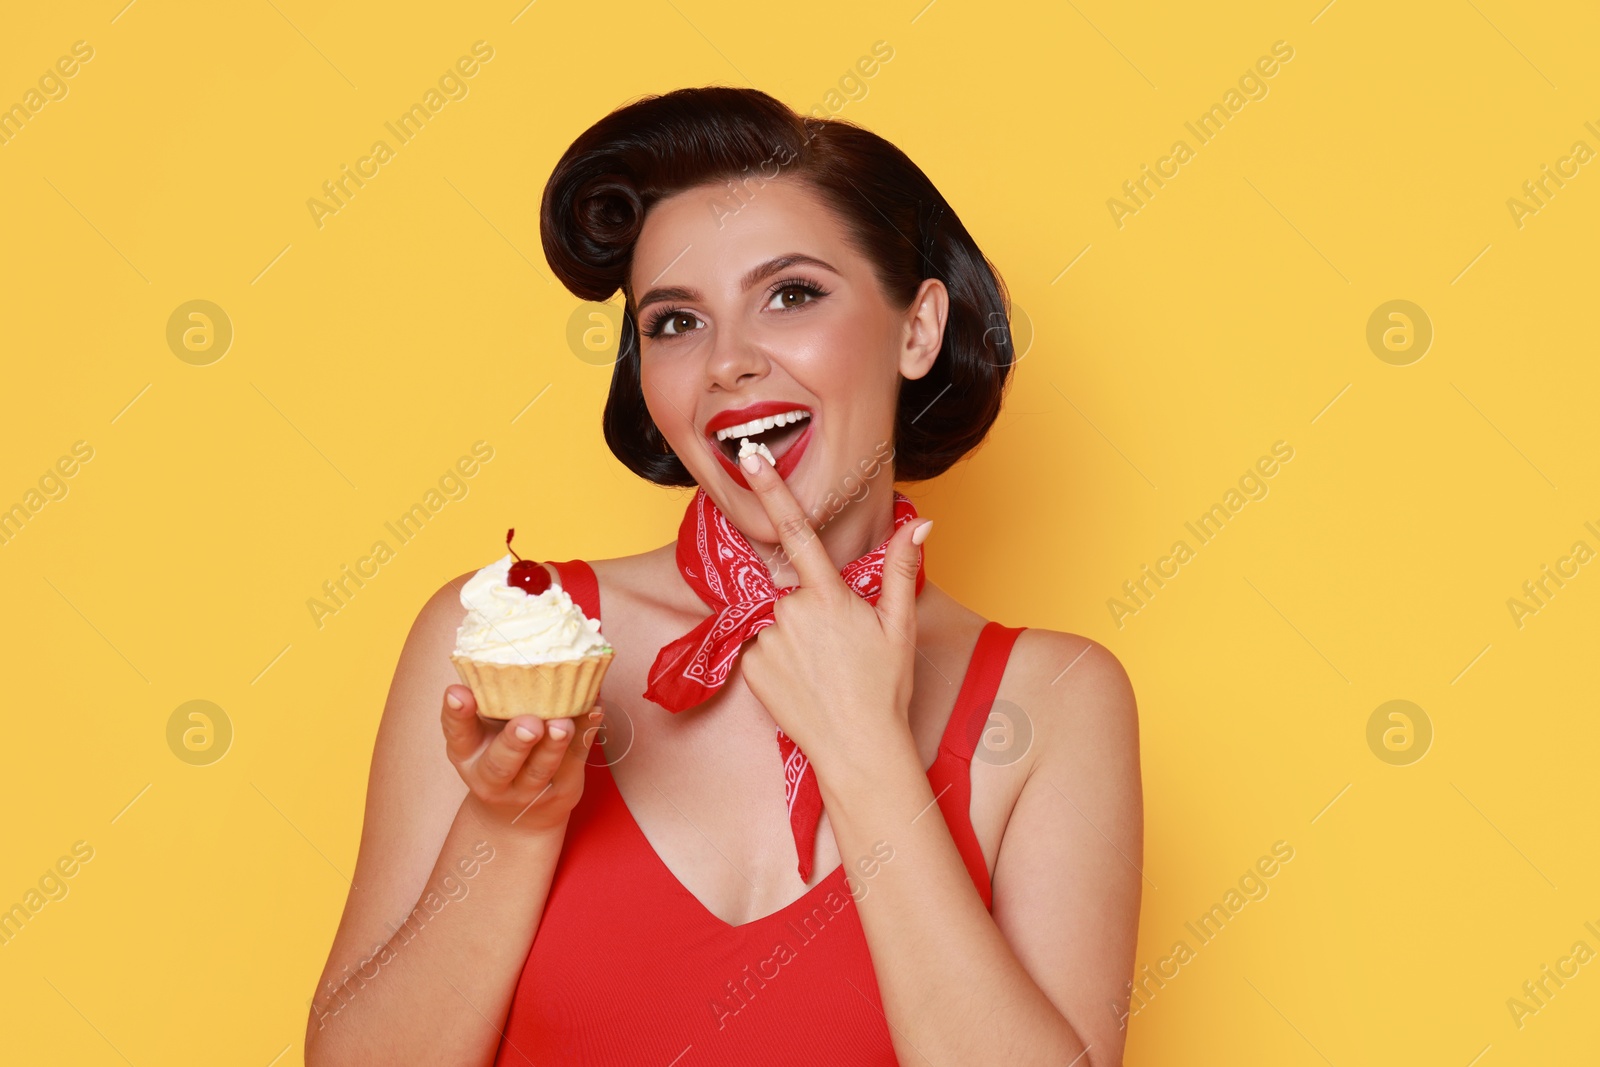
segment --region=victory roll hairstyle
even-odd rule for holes
[[[624,292],[624,320],[603,422],[605,441],[624,466],[658,485],[687,487],[697,484],[652,422],[641,387],[638,313],[627,275],[647,213],[659,200],[704,183],[763,181],[780,175],[815,190],[841,222],[853,246],[872,262],[878,284],[892,306],[908,309],[922,280],[935,277],[947,287],[950,305],[941,350],[926,376],[901,382],[893,440],[895,480],[922,481],[941,474],[979,445],[997,417],[1015,359],[1005,284],[931,180],[900,149],[878,135],[845,120],[802,116],[768,94],[753,89],[710,86],[647,96],[614,110],[583,132],[559,159],[544,189],[539,217],[543,250],[556,277],[577,297],[600,302]]]

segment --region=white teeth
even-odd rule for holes
[[[796,409],[784,413],[755,420],[722,429],[716,432],[716,439],[720,441],[735,437],[744,437],[754,435],[775,427],[789,424],[810,416],[810,412],[800,409]]]

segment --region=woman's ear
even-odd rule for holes
[[[904,336],[905,340],[899,358],[899,371],[905,379],[919,379],[928,373],[941,350],[949,303],[948,292],[944,284],[936,278],[923,279],[909,310]]]

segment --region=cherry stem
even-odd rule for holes
[[[511,548],[511,542],[514,535],[514,527],[507,531],[506,540],[507,547],[516,560],[521,561],[522,558],[515,552],[514,548]]]

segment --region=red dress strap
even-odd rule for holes
[[[988,718],[1013,645],[1025,627],[1008,627],[991,620],[982,628],[929,775],[946,823],[986,908],[992,907],[992,888],[985,859],[970,818],[971,788],[970,765]]]
[[[584,560],[546,561],[557,570],[561,586],[589,618],[599,621],[601,617],[598,580],[591,566]]]

